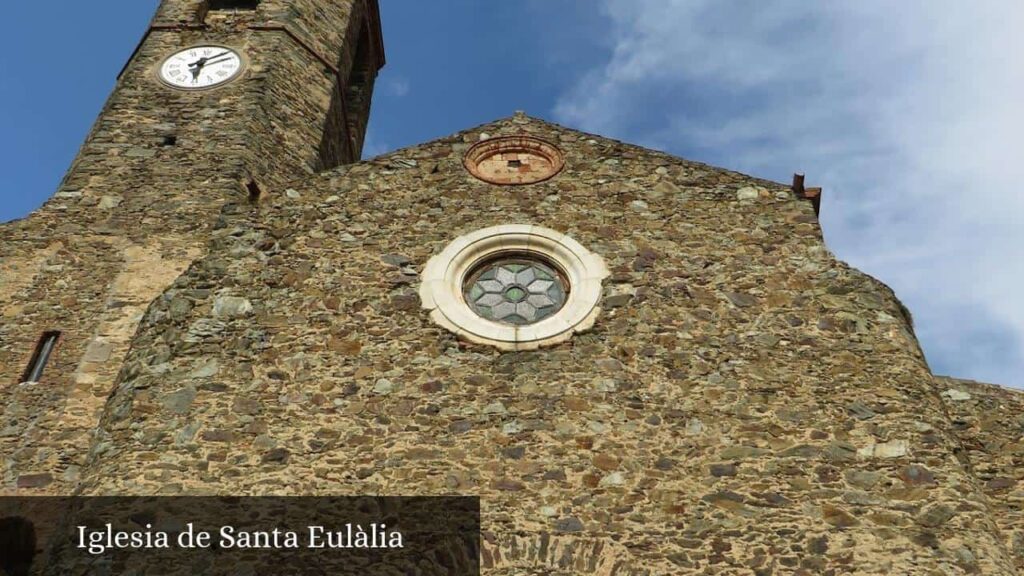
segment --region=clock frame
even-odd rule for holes
[[[155,75],[158,81],[165,86],[175,90],[197,92],[217,89],[229,84],[241,77],[248,68],[248,62],[243,51],[235,47],[213,43],[202,43],[175,50],[161,59],[155,71]],[[191,51],[209,50],[213,51],[220,50],[229,52],[233,59],[237,59],[238,65],[229,75],[204,85],[188,85],[168,76],[166,72],[169,63],[174,59]],[[214,53],[212,60],[216,60],[222,55]],[[203,58],[208,56],[201,56],[190,56],[196,58]],[[202,75],[202,70],[198,73]]]

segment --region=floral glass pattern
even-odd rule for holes
[[[538,260],[529,258],[506,258],[484,264],[471,274],[463,289],[466,301],[475,313],[482,317],[496,322],[513,325],[526,325],[536,323],[558,312],[564,305],[567,299],[568,287],[561,274],[552,267]]]

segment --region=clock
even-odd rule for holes
[[[162,82],[174,88],[189,90],[199,90],[215,88],[232,80],[240,74],[243,68],[243,60],[240,54],[231,48],[215,45],[198,45],[181,50],[166,58],[160,66],[158,76]]]

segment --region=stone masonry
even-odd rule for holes
[[[478,495],[482,498],[484,574],[1012,575],[1024,572],[1024,393],[931,375],[906,312],[889,287],[835,259],[825,246],[813,206],[784,186],[565,128],[521,114],[364,162],[356,162],[370,104],[348,108],[349,82],[360,51],[382,64],[374,3],[265,0],[254,13],[206,14],[197,3],[167,0],[57,195],[33,216],[0,228],[0,362],[2,489],[7,494]],[[459,235],[500,224],[535,224],[563,232],[603,258],[611,270],[593,329],[555,346],[527,352],[505,352],[461,340],[432,322],[416,294],[423,265]],[[562,172],[535,185],[503,186],[476,179],[462,164],[467,149],[492,137],[524,135],[550,142],[565,157]],[[215,91],[185,94],[156,87],[151,68],[170,50],[202,40],[244,47],[251,67],[243,78]],[[61,344],[38,384],[18,382],[41,332],[62,330]]]
[[[262,2],[256,12],[206,13],[196,0],[166,0],[121,76],[114,92],[55,196],[29,218],[0,227],[0,382],[9,383],[0,387],[2,478],[5,487],[31,493],[64,493],[73,489],[84,461],[85,449],[145,309],[204,252],[224,202],[244,202],[259,190],[282,190],[285,182],[320,168],[323,135],[334,132],[339,158],[326,158],[329,165],[358,159],[363,134],[349,135],[332,127],[345,123],[328,113],[338,113],[338,82],[352,66],[359,34],[379,35],[375,4],[360,2]],[[155,67],[171,52],[197,42],[231,44],[245,53],[251,67],[242,79],[212,92],[183,92],[166,89],[155,80]],[[59,351],[46,369],[45,383],[17,385],[41,331],[62,330]],[[336,74],[314,55],[328,58]],[[369,60],[381,64],[382,53]]]

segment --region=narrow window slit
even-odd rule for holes
[[[162,146],[166,147],[175,146],[177,143],[177,137],[174,135],[165,135],[162,140]]]
[[[522,166],[522,161],[517,159],[515,160],[509,160],[508,163],[508,167],[511,168],[518,168]]]
[[[249,180],[246,185],[246,189],[248,192],[248,199],[250,203],[257,203],[262,195],[262,191],[258,185],[254,180]]]
[[[253,10],[257,9],[260,0],[209,0],[208,7],[210,11],[227,10]]]
[[[35,350],[27,368],[22,378],[22,382],[39,382],[45,368],[56,347],[56,345],[61,335],[60,331],[49,331],[43,333],[36,346]]]

